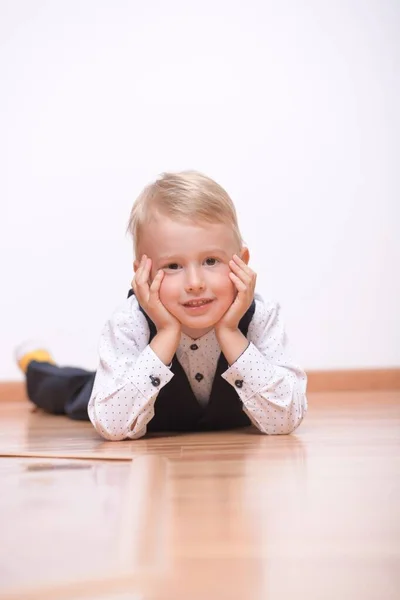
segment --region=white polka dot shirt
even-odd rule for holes
[[[131,295],[106,324],[102,333],[99,348],[100,362],[88,408],[90,419],[98,433],[108,440],[138,439],[145,434],[147,425],[154,415],[154,404],[159,392],[174,376],[169,367],[163,363],[149,346],[149,327],[135,297]],[[288,354],[286,334],[280,314],[279,303],[265,303],[257,293],[255,297],[256,309],[247,334],[249,345],[237,361],[221,375],[235,390],[243,403],[243,409],[255,426],[264,434],[289,434],[301,423],[307,409],[305,373],[292,362]],[[203,406],[207,405],[210,396],[220,351],[215,331],[213,330],[195,341],[183,333],[176,354],[186,374],[197,401]]]

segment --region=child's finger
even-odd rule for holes
[[[232,280],[236,287],[239,293],[240,292],[246,292],[246,291],[248,288],[248,286],[236,275],[232,272],[230,273],[229,274],[231,280]]]
[[[253,274],[248,274],[242,267],[237,264],[232,260],[231,260],[229,264],[229,266],[231,269],[245,284],[250,285],[252,281],[253,277]]]
[[[152,262],[150,258],[147,258],[144,267],[144,277],[146,278],[146,282],[148,282],[150,277]]]
[[[142,255],[140,259],[137,271],[137,273],[141,273],[143,270],[143,268],[147,259],[147,257],[146,255]]]
[[[163,270],[159,270],[153,280],[150,286],[150,294],[159,296],[158,295],[164,275],[164,271]]]
[[[254,271],[236,254],[234,254],[232,260],[233,260],[235,264],[239,265],[243,270],[246,273],[250,276],[251,276],[255,275]]]
[[[141,278],[145,278],[149,270],[149,263],[150,259],[145,255],[143,256],[143,260],[141,264]]]
[[[141,285],[148,284],[150,274],[151,266],[151,259],[147,258],[145,254],[137,272],[137,278],[136,278],[138,285]]]
[[[134,275],[134,279],[137,284],[139,282],[142,275],[143,269],[144,259],[144,255],[143,255],[140,260],[138,267]]]

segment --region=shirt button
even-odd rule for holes
[[[200,373],[198,373],[195,375],[195,379],[199,382],[205,377]]]
[[[160,384],[160,379],[158,377],[150,376],[151,382],[153,386],[158,387]]]
[[[242,388],[243,384],[243,380],[236,380],[235,382],[235,386],[238,388]]]
[[[192,349],[193,351],[198,349],[198,345],[196,344],[192,344],[190,347],[191,351]]]

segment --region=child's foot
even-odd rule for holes
[[[15,354],[18,365],[22,372],[26,374],[28,367],[29,363],[34,360],[40,362],[46,362],[54,364],[56,363],[50,353],[39,343],[35,341],[28,341],[23,343],[16,348]]]

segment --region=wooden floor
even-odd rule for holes
[[[90,425],[32,411],[28,403],[0,403],[0,599],[37,600],[137,600],[270,600],[317,599],[392,600],[400,598],[400,392],[312,394],[308,416],[295,435],[268,437],[251,430],[219,433],[179,435],[116,443],[102,442]]]

